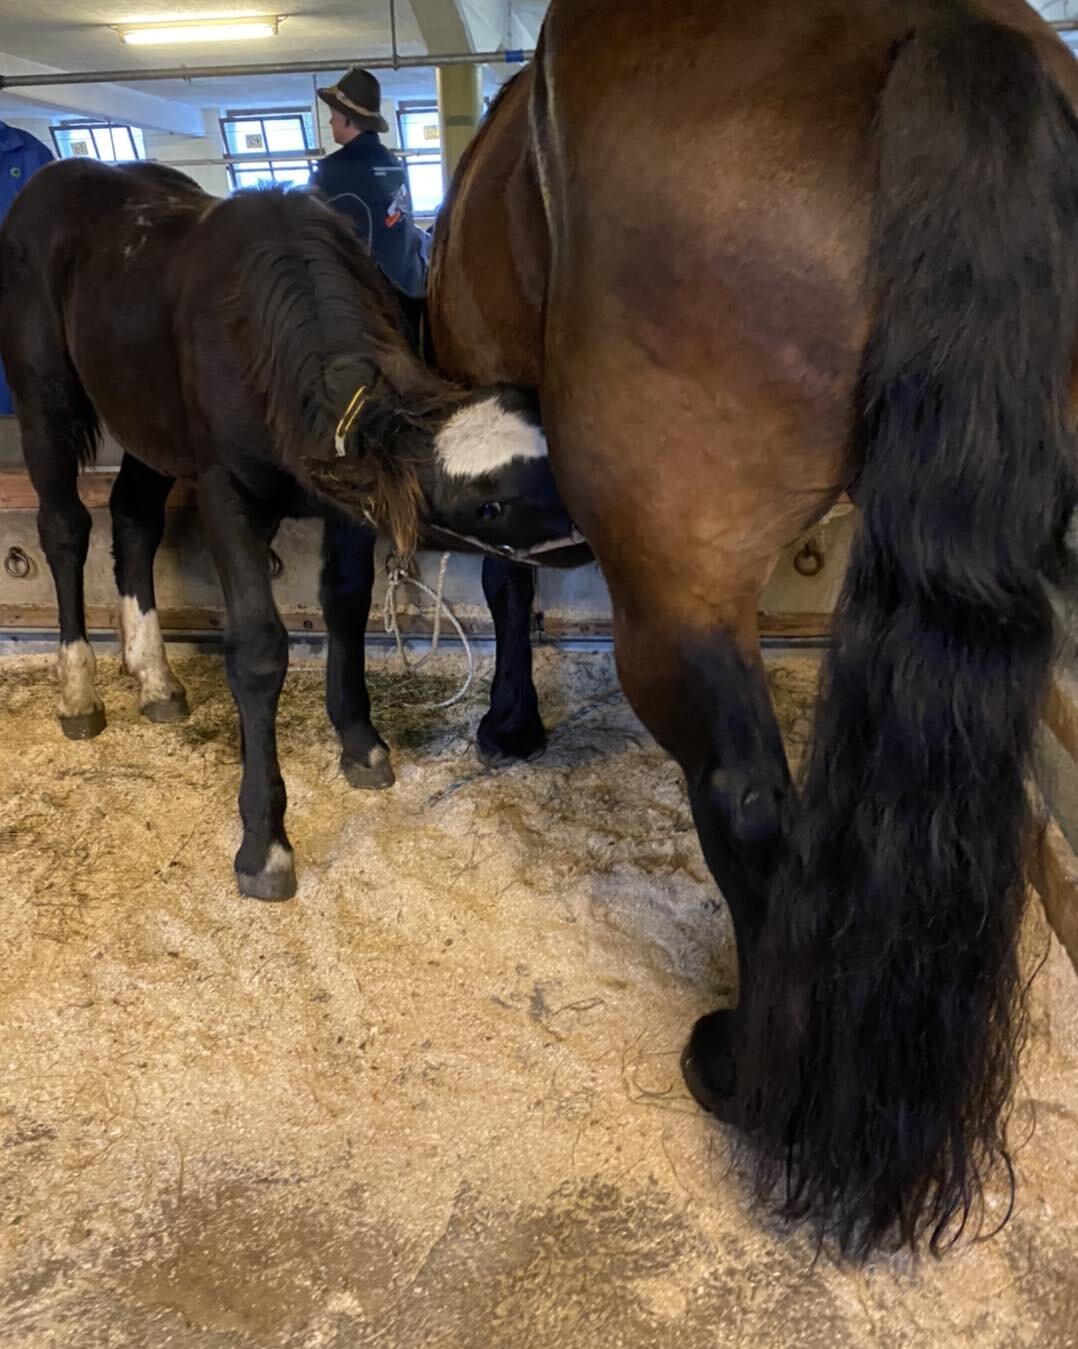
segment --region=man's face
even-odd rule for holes
[[[347,144],[355,135],[355,130],[343,114],[335,109],[330,112],[329,126],[335,143],[339,145]]]

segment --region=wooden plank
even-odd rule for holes
[[[760,615],[761,636],[771,638],[826,639],[828,631],[829,616],[825,614]],[[190,633],[224,631],[224,610],[191,607],[179,610],[161,609],[158,616],[164,633],[179,639]],[[612,640],[613,624],[607,620],[550,619],[542,616],[540,635],[552,640],[581,639]],[[0,630],[27,630],[50,631],[57,629],[57,612],[54,606],[0,605]],[[326,629],[320,610],[285,610],[280,613],[286,629],[291,633],[324,633]],[[96,632],[117,630],[118,621],[115,609],[110,606],[87,606],[86,619],[89,630]],[[401,614],[402,632],[423,634],[431,629],[429,617],[412,614]],[[463,618],[457,615],[468,635],[494,636],[490,620]],[[368,632],[381,633],[385,630],[381,611],[374,611],[368,626]]]
[[[27,473],[19,470],[0,471],[0,511],[37,511],[38,499]],[[115,470],[81,472],[78,481],[80,497],[89,510],[107,507],[112,486],[116,478]],[[196,505],[196,490],[193,483],[179,481],[173,488],[168,501],[168,509],[190,509]]]
[[[223,610],[193,607],[177,610],[163,609],[158,612],[163,635],[173,640],[183,640],[186,635],[224,632],[226,615]],[[0,605],[0,631],[24,630],[54,632],[57,628],[57,610],[51,606]],[[322,613],[317,610],[282,610],[281,617],[287,631],[293,634],[324,634],[326,629]],[[91,633],[118,632],[118,612],[113,606],[86,606],[86,626]],[[423,615],[400,614],[400,627],[406,634],[424,634],[430,631],[430,620]],[[491,622],[462,618],[457,616],[468,636],[494,635]],[[370,635],[384,633],[384,621],[381,611],[373,611],[367,628]]]
[[[822,614],[762,615],[760,619],[761,636],[774,639],[826,639],[830,615]],[[185,634],[224,631],[224,610],[192,607],[181,609],[163,609],[158,612],[161,626],[166,636],[181,640]],[[0,604],[0,631],[34,630],[52,632],[58,627],[55,606],[39,606]],[[542,615],[539,634],[551,640],[570,639],[611,640],[613,624],[608,620],[551,619]],[[284,610],[280,615],[289,633],[325,633],[325,624],[320,610]],[[116,631],[118,624],[116,609],[111,606],[87,606],[86,619],[89,630],[96,632]],[[430,631],[430,617],[407,613],[401,615],[402,632],[422,634]],[[466,633],[480,637],[494,636],[490,619],[463,618],[458,614]],[[371,616],[367,631],[376,635],[385,631],[382,613],[376,610]]]
[[[790,613],[759,611],[758,626],[761,638],[772,640],[805,640],[825,642],[830,639],[832,614],[824,612],[798,612]],[[608,619],[577,620],[543,614],[541,624],[542,635],[553,639],[590,637],[606,640],[613,640],[613,622]]]
[[[1053,821],[1031,859],[1030,880],[1041,899],[1050,925],[1066,951],[1078,974],[1078,860],[1057,825]]]

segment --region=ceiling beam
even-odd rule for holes
[[[501,49],[534,49],[545,6],[516,0],[454,0],[471,38],[474,50],[485,51]]]
[[[474,50],[489,51],[509,45],[509,0],[455,0],[467,30]]]
[[[455,0],[411,0],[411,7],[423,41],[430,52],[484,50],[474,46]]]
[[[206,134],[201,109],[190,105],[137,91],[118,84],[66,84],[37,86],[28,88],[3,88],[3,98],[25,100],[30,105],[88,118],[106,120],[133,126],[194,136]],[[0,76],[12,77],[60,74],[54,67],[0,52]]]

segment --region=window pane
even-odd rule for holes
[[[61,158],[78,157],[96,158],[106,162],[120,162],[145,158],[145,144],[142,129],[125,126],[110,126],[106,124],[86,124],[53,128],[53,134],[58,152]]]
[[[304,151],[308,149],[302,118],[296,117],[264,118],[269,151],[275,154],[286,152]]]
[[[254,188],[273,185],[273,177],[272,170],[269,163],[246,166],[241,168],[237,167],[234,173],[237,188]]]
[[[309,112],[289,112],[246,117],[241,116],[223,119],[223,133],[227,153],[235,155],[262,155],[306,151],[313,145],[313,123]]]
[[[403,144],[405,149],[440,149],[440,127],[437,109],[403,110],[400,116]]]
[[[115,162],[129,161],[140,157],[136,151],[131,129],[123,126],[94,128],[92,133],[100,159]]]
[[[273,166],[274,179],[279,183],[288,183],[300,186],[304,186],[308,184],[310,177],[311,167],[308,161],[274,161]]]
[[[61,158],[81,157],[98,158],[91,129],[87,128],[57,128],[54,133]]]
[[[267,149],[261,119],[238,119],[225,122],[226,141],[228,153],[235,154],[265,153]]]
[[[417,214],[425,215],[432,214],[441,206],[444,192],[441,165],[440,160],[410,160],[407,165],[409,182],[414,210]]]

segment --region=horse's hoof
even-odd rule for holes
[[[511,728],[500,728],[492,724],[489,713],[480,723],[478,730],[476,752],[480,762],[487,768],[502,768],[537,759],[545,752],[547,745],[546,731],[541,721],[537,718]]]
[[[518,763],[535,761],[545,753],[547,746],[545,731],[540,724],[537,731],[533,729],[508,735],[496,736],[484,733],[481,726],[476,748],[476,754],[481,764],[488,769],[508,768]]]
[[[377,746],[362,758],[348,758],[342,754],[340,764],[341,770],[350,786],[356,789],[377,791],[388,789],[395,784],[396,778],[387,750]]]
[[[289,849],[275,843],[270,848],[265,867],[257,873],[244,872],[237,866],[236,875],[239,892],[244,897],[273,902],[289,900],[296,894],[297,884],[293,855]]]
[[[494,770],[506,769],[518,764],[537,760],[542,757],[546,748],[545,744],[525,754],[516,754],[499,751],[490,751],[481,745],[477,745],[476,754],[481,765],[487,769]]]
[[[107,725],[104,707],[97,707],[90,713],[67,716],[59,715],[59,721],[64,735],[69,739],[77,741],[92,739],[99,735]]]
[[[736,1124],[738,1120],[736,1089],[736,1072],[733,1037],[735,1032],[735,1014],[730,1011],[719,1011],[700,1018],[695,1025],[681,1057],[681,1070],[686,1085],[691,1095],[702,1108],[725,1122]]]
[[[185,720],[189,715],[189,707],[185,693],[179,693],[167,699],[148,703],[140,708],[141,714],[153,723],[162,724],[173,723]]]
[[[256,874],[247,874],[237,871],[236,875],[238,888],[241,896],[268,902],[280,902],[289,900],[296,894],[297,886],[295,871],[293,869],[287,872],[265,870]]]

